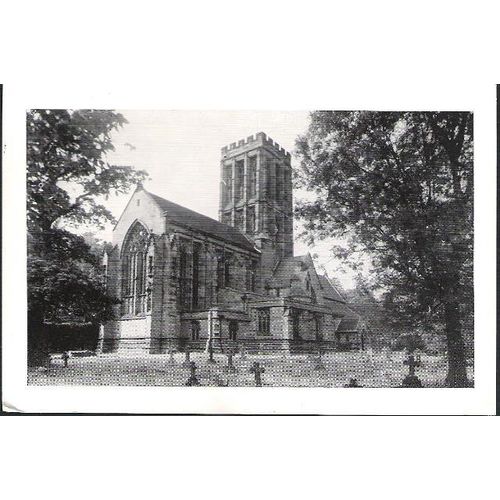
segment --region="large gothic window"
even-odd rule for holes
[[[141,224],[137,222],[130,229],[123,247],[122,256],[122,286],[123,314],[128,315],[141,315],[151,310],[151,290],[153,274],[153,266],[154,252],[153,245],[149,245],[149,235],[147,229]]]
[[[179,276],[180,298],[180,307],[186,311],[199,309],[200,305],[200,273],[201,251],[201,244],[196,242],[192,244],[186,241],[181,244],[179,251]]]

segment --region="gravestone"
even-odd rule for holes
[[[415,373],[415,368],[421,366],[421,362],[420,355],[415,356],[414,353],[408,353],[408,358],[402,363],[408,366],[409,370],[408,375],[404,379],[402,383],[402,387],[409,388],[422,388],[422,383]]]
[[[190,368],[191,366],[190,356],[190,352],[188,348],[185,351],[185,359],[183,363],[183,367],[185,367]]]
[[[265,372],[265,368],[261,367],[259,362],[254,362],[252,366],[249,370],[252,373],[254,373],[255,381],[255,386],[257,387],[261,387],[262,383],[261,374]]]
[[[168,364],[173,365],[175,365],[174,350],[171,348],[169,348],[168,353],[169,355]]]
[[[239,357],[241,361],[246,361],[247,357],[246,353],[246,349],[244,345],[241,345],[240,349],[239,350]]]
[[[313,369],[316,370],[325,370],[326,368],[323,362],[322,355],[320,351],[317,356],[314,357],[314,362]]]
[[[185,385],[188,386],[199,386],[201,385],[199,381],[196,376],[196,371],[197,369],[195,361],[191,361],[189,366],[190,368],[190,376]]]
[[[70,359],[70,353],[68,351],[64,351],[62,354],[62,359],[64,363],[64,367],[68,367],[69,357]]]
[[[358,382],[356,378],[350,378],[350,379],[349,383],[344,385],[344,387],[349,388],[360,388],[364,386],[358,384]]]
[[[228,379],[225,383],[222,379],[218,373],[215,373],[213,379],[214,377],[214,379],[216,386],[222,387],[226,387],[229,385],[229,381]]]
[[[226,354],[227,356],[228,363],[226,369],[230,372],[236,372],[237,370],[233,363],[233,359],[234,353],[233,351],[230,351]]]

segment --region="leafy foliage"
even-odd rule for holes
[[[311,114],[311,124],[306,134],[296,140],[300,166],[295,176],[297,186],[315,193],[314,199],[297,204],[296,213],[304,222],[307,239],[335,237],[347,239],[348,246],[341,255],[357,270],[369,262],[373,278],[371,285],[383,293],[386,308],[398,323],[412,329],[419,325],[443,327],[447,334],[450,370],[454,373],[450,385],[463,385],[465,374],[464,350],[461,329],[464,316],[472,314],[473,214],[472,206],[473,184],[473,114],[465,112],[341,112],[319,111]]]
[[[298,185],[315,192],[316,200],[297,204],[297,213],[305,222],[306,232],[309,238],[334,236],[348,238],[349,246],[342,256],[355,267],[368,260],[373,268],[376,279],[375,286],[385,291],[386,302],[400,319],[405,318],[429,320],[449,294],[460,294],[460,302],[469,301],[472,272],[472,115],[467,113],[314,112],[308,133],[296,142],[301,163],[297,177]]]
[[[145,179],[147,175],[144,171],[137,171],[129,166],[111,166],[106,160],[106,153],[114,150],[110,134],[127,122],[122,115],[113,111],[101,110],[30,110],[27,114],[27,199],[28,225],[30,230],[47,229],[63,217],[66,222],[80,223],[84,222],[99,225],[113,220],[113,215],[95,199],[104,195],[126,193],[132,185]]]
[[[394,350],[407,350],[410,354],[417,350],[424,351],[426,347],[425,343],[421,336],[417,334],[405,334],[398,337],[395,342],[393,346]]]
[[[48,321],[85,321],[97,323],[112,318],[112,305],[117,301],[107,295],[100,264],[105,245],[97,240],[88,245],[83,237],[74,234],[63,228],[69,224],[93,224],[98,226],[114,220],[112,214],[98,201],[100,197],[125,192],[134,184],[143,180],[147,174],[127,166],[113,166],[108,164],[105,154],[113,150],[111,133],[127,122],[122,115],[111,111],[89,110],[30,110],[27,114],[27,207],[28,229],[28,305],[31,325],[39,325]]]

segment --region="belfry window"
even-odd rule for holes
[[[130,315],[139,315],[144,314],[151,309],[151,301],[149,298],[151,292],[152,280],[152,272],[150,276],[147,270],[150,262],[152,266],[154,249],[149,244],[149,236],[145,227],[137,221],[130,229],[125,241],[122,254],[122,300],[123,314]]]
[[[248,198],[255,197],[256,193],[256,156],[248,157],[247,174],[247,194]]]
[[[225,167],[224,165],[223,184],[223,191],[225,195],[224,198],[224,203],[230,203],[232,200],[232,165],[226,165]]]
[[[236,201],[243,199],[244,179],[244,160],[236,161],[235,172],[235,195]]]

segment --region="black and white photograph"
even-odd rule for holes
[[[492,416],[500,414],[498,327],[498,220],[500,140],[499,6],[493,2],[364,0],[343,1],[113,1],[18,0],[2,4],[0,76],[0,131],[2,183],[2,328],[0,334],[0,425],[2,492],[6,498],[149,500],[159,498],[263,500],[325,498],[391,500],[494,498],[497,489],[499,430]]]
[[[28,386],[123,386],[361,388],[474,388],[474,283],[473,279],[474,117],[472,111],[375,111],[371,110],[255,111],[207,111],[83,109],[30,109],[26,112],[27,216]]]

